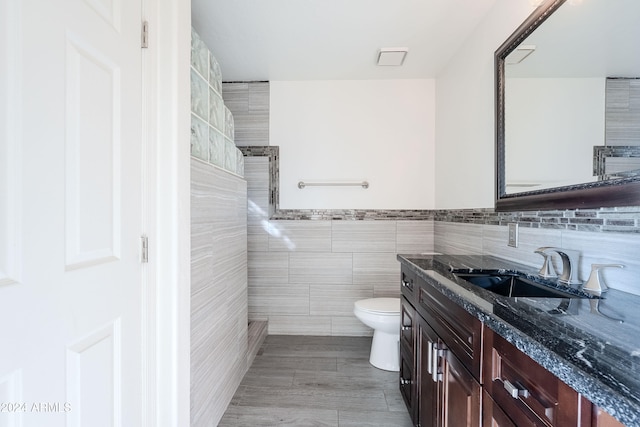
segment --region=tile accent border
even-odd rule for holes
[[[279,209],[279,146],[240,146],[239,148],[246,157],[268,157],[270,181],[269,196],[269,219],[274,220],[428,220],[448,222],[496,225],[506,225],[510,223],[517,223],[524,227],[546,229],[557,229],[596,232],[640,233],[640,207],[611,207],[595,209],[558,210],[546,211],[529,211],[495,212],[493,208],[433,210],[410,210],[326,209]]]
[[[245,157],[268,157],[269,169],[269,215],[270,219],[277,219],[273,217],[279,212],[279,146],[239,146],[237,147]]]
[[[330,209],[323,210],[317,209],[283,209],[278,211],[270,218],[273,220],[433,220],[433,212],[428,210],[366,210],[362,209],[352,210],[346,209],[342,210]]]
[[[444,210],[432,210],[434,221],[497,225],[506,225],[510,223],[518,223],[522,227],[546,229],[554,229],[597,232],[611,232],[640,233],[640,207],[615,207],[611,208],[541,211],[503,212],[495,212],[492,208],[478,209]]]

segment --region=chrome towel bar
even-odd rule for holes
[[[309,186],[359,186],[365,189],[369,189],[369,184],[367,181],[357,182],[309,182],[299,181],[298,186],[299,190]]]

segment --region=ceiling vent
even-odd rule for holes
[[[506,64],[510,65],[519,64],[536,50],[536,45],[520,45],[507,56],[505,60]]]
[[[377,63],[378,66],[402,66],[409,48],[381,48],[378,54]]]

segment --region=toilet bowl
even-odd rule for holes
[[[400,298],[372,298],[356,301],[354,304],[354,313],[357,318],[366,325],[374,329],[374,333],[371,348],[369,362],[374,366],[380,369],[390,371],[399,371],[399,340],[400,318]]]

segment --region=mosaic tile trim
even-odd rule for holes
[[[277,220],[432,220],[437,221],[495,225],[506,225],[510,223],[517,223],[523,227],[547,229],[557,229],[596,232],[640,233],[640,207],[614,207],[594,209],[506,212],[495,212],[493,208],[434,210],[366,210],[298,209],[279,209],[279,146],[245,146],[239,148],[245,156],[268,156],[270,175],[270,219]]]
[[[424,210],[364,210],[360,209],[354,210],[334,210],[329,209],[325,210],[317,209],[280,209],[270,218],[276,220],[433,220],[433,215],[432,211]]]
[[[610,208],[567,210],[512,212],[496,212],[492,209],[432,210],[434,221],[440,221],[480,224],[503,225],[510,223],[517,223],[523,227],[547,229],[557,229],[596,232],[611,232],[640,233],[640,207],[616,207]]]
[[[270,182],[269,189],[269,217],[273,219],[274,215],[279,211],[279,146],[238,146],[238,148],[245,157],[268,157],[269,161],[269,178]]]

